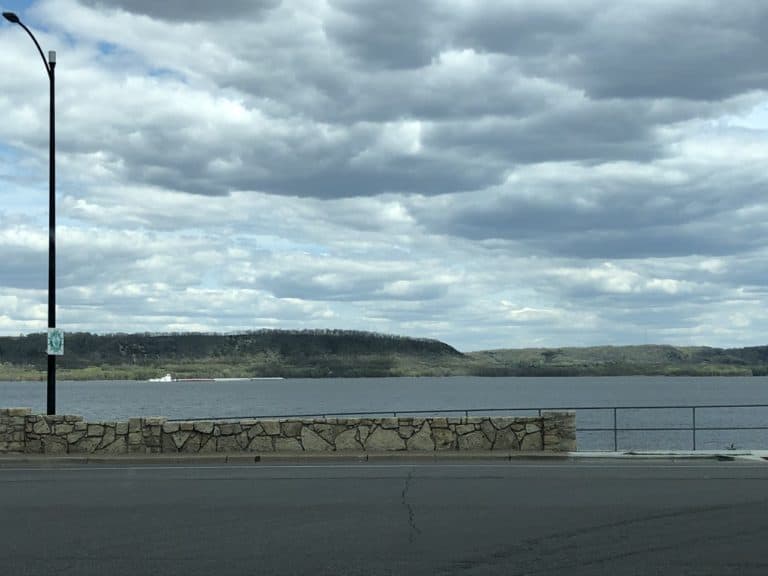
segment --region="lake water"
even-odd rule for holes
[[[227,382],[180,382],[164,383],[133,381],[62,381],[57,383],[57,413],[83,415],[88,420],[125,419],[129,417],[159,415],[174,419],[243,417],[300,414],[330,414],[346,412],[388,412],[452,410],[482,414],[484,409],[696,405],[727,404],[765,404],[767,408],[696,409],[696,427],[768,426],[768,377],[622,377],[532,378],[431,377],[423,378],[298,379]],[[618,428],[682,428],[691,426],[691,409],[623,410],[617,412]],[[618,449],[692,449],[692,434],[690,430],[618,432]],[[768,449],[768,430],[712,431],[698,430],[696,436],[697,449]],[[578,450],[613,450],[614,432],[587,432],[584,428],[613,427],[613,410],[581,410],[577,411]],[[23,406],[41,414],[45,411],[45,382],[0,382],[0,407]]]

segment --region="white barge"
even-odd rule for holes
[[[237,377],[215,378],[174,378],[169,372],[165,375],[158,378],[150,378],[148,382],[229,382],[244,381],[267,380],[282,380],[282,377]]]

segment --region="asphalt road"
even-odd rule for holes
[[[396,575],[577,574],[768,575],[768,462],[598,462],[391,463],[377,464],[358,462],[298,465],[183,466],[88,465],[46,468],[0,465],[0,575],[140,575],[391,574]]]

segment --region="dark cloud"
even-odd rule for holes
[[[330,37],[342,45],[359,61],[365,66],[403,69],[408,68],[419,68],[428,64],[441,47],[438,32],[437,10],[431,2],[424,0],[392,0],[385,2],[374,0],[334,0],[330,3],[338,12],[325,26]]]
[[[745,2],[733,5],[717,2],[700,2],[638,3],[617,3],[595,2],[574,4],[569,8],[562,4],[544,3],[540,6],[517,4],[481,10],[458,27],[458,35],[466,44],[520,58],[527,71],[568,82],[571,86],[583,88],[591,96],[597,98],[681,98],[695,100],[721,100],[747,91],[768,88],[768,66],[760,55],[768,48],[768,6],[760,2]]]
[[[429,199],[416,202],[413,214],[430,229],[440,233],[476,240],[498,239],[517,242],[539,253],[577,258],[602,258],[611,259],[683,256],[693,254],[701,256],[720,256],[745,253],[761,248],[768,242],[760,208],[766,204],[760,192],[766,185],[765,179],[759,184],[749,177],[740,182],[731,175],[716,177],[708,175],[684,184],[662,184],[643,178],[635,180],[617,175],[586,178],[588,171],[561,179],[560,185],[534,178],[508,183],[494,193],[469,193],[441,199],[438,210],[431,207]],[[560,166],[564,173],[568,174],[568,166]]]
[[[84,4],[97,8],[116,8],[126,11],[172,22],[215,21],[234,20],[242,18],[258,16],[262,12],[272,9],[280,4],[280,0],[229,0],[225,2],[212,2],[208,0],[79,0]]]
[[[10,248],[6,246],[0,246],[0,261],[4,262],[0,269],[0,290],[11,288],[44,290],[47,286],[47,253],[35,251],[17,246]]]
[[[491,117],[472,122],[451,121],[442,123],[429,132],[427,143],[437,149],[458,148],[465,155],[489,155],[504,161],[509,168],[515,165],[553,161],[580,161],[595,163],[622,159],[648,161],[661,154],[661,145],[653,131],[653,125],[648,122],[644,107],[608,105],[602,106],[585,103],[570,110],[554,109],[550,113],[526,117]]]
[[[719,236],[719,226],[706,225],[635,227],[628,225],[625,229],[603,230],[592,230],[588,233],[563,233],[551,238],[541,237],[533,239],[530,244],[546,252],[566,257],[615,259],[656,257],[661,258],[686,256],[692,254],[704,256],[726,256],[736,253],[741,253],[759,248],[762,243],[757,237],[736,235],[725,238]]]

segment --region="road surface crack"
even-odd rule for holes
[[[407,500],[413,477],[413,471],[410,471],[405,481],[401,495],[401,502],[403,506],[405,506],[408,512],[409,534],[409,544],[412,544],[416,535],[421,534],[421,530],[417,527],[415,519],[415,513],[412,505]]]

